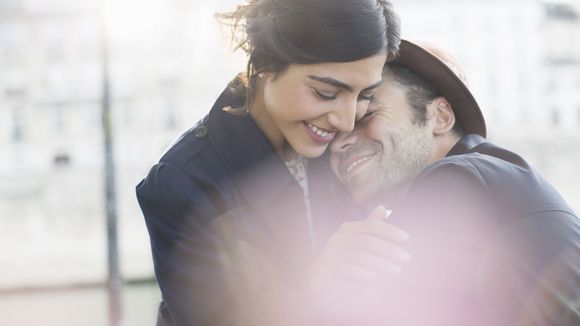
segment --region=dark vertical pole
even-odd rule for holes
[[[109,307],[109,312],[110,326],[120,326],[122,321],[122,305],[121,301],[122,281],[119,262],[117,219],[117,212],[115,184],[115,171],[114,156],[112,123],[111,114],[111,95],[109,75],[109,63],[107,37],[107,32],[103,17],[101,17],[99,29],[101,50],[102,70],[102,89],[101,108],[103,139],[104,161],[104,177],[106,210],[107,242],[108,271],[107,288]]]

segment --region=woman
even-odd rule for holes
[[[337,132],[351,131],[355,121],[365,115],[374,90],[382,81],[381,72],[385,61],[396,53],[399,42],[399,21],[386,0],[251,0],[230,14],[219,15],[223,22],[231,23],[239,45],[249,56],[246,73],[232,81],[218,99],[208,115],[174,144],[137,187],[137,195],[149,230],[157,280],[163,295],[158,324],[197,325],[230,325],[237,321],[230,308],[235,304],[224,288],[233,280],[224,276],[222,248],[235,236],[234,247],[258,248],[274,269],[282,271],[294,281],[333,227],[332,212],[316,206],[328,192],[326,176],[316,170],[317,162],[305,160],[321,156]],[[324,171],[329,171],[324,160]],[[223,218],[229,226],[223,227]],[[229,234],[224,237],[224,228]]]

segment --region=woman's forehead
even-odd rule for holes
[[[378,82],[382,81],[382,67],[384,63],[386,55],[384,56],[375,56],[360,60],[348,62],[328,62],[312,64],[290,64],[285,73],[307,80],[320,81],[320,79],[333,79],[349,85],[353,88],[358,87],[367,87],[373,85]]]

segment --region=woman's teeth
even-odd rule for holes
[[[319,136],[325,138],[326,138],[333,134],[334,133],[332,133],[325,131],[324,131],[313,125],[309,123],[307,123],[308,128]]]

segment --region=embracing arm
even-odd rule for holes
[[[560,211],[546,211],[518,218],[511,223],[492,244],[488,250],[481,274],[481,292],[482,298],[502,321],[510,325],[580,325],[580,219],[566,212]]]
[[[476,301],[465,307],[475,319],[467,314],[463,320],[469,320],[472,325],[477,321],[484,325],[580,325],[580,220],[564,207],[563,203],[547,204],[533,213],[515,217],[508,212],[525,210],[525,194],[536,194],[533,201],[535,206],[551,200],[539,190],[526,189],[526,179],[507,173],[493,164],[482,167],[489,170],[481,173],[480,167],[458,159],[454,162],[443,164],[419,186],[425,191],[421,197],[421,209],[428,209],[422,213],[435,221],[421,220],[419,226],[432,224],[429,233],[433,246],[425,246],[428,257],[436,257],[432,254],[440,251],[441,262],[448,258],[448,263],[439,263],[443,280],[452,280],[447,287],[441,289],[434,293],[448,293],[455,286],[457,290],[456,302],[460,302],[462,290],[474,291]],[[449,318],[463,318],[459,313],[451,313]],[[413,232],[416,238],[423,236],[418,232]],[[506,203],[509,209],[499,203]],[[481,307],[473,310],[469,307]],[[427,263],[430,267],[436,264]],[[464,280],[463,286],[459,280]]]

